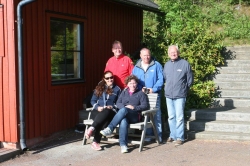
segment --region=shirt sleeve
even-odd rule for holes
[[[116,103],[117,108],[120,109],[124,107],[126,106],[122,103],[123,96],[124,98],[124,89],[119,96]]]
[[[139,98],[140,102],[140,105],[136,106],[135,106],[134,110],[137,111],[143,111],[148,109],[149,105],[147,95],[142,92],[141,93],[141,97]]]
[[[159,64],[158,63],[156,70],[157,68],[157,73],[156,74],[157,80],[152,89],[153,89],[153,92],[157,92],[161,90],[164,83],[164,79],[162,66]]]
[[[92,105],[94,110],[98,110],[97,109],[99,105],[98,103],[99,97],[96,96],[95,92],[93,93],[90,103],[91,101],[91,105]]]
[[[128,70],[129,74],[133,74],[132,73],[134,67],[133,62],[128,56],[129,60],[128,64],[129,62],[128,66]]]
[[[187,75],[187,80],[188,88],[190,88],[193,82],[194,78],[193,79],[193,74],[190,64],[188,64]]]

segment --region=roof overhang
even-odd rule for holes
[[[160,12],[159,7],[158,5],[150,0],[112,0],[120,3],[127,4],[133,6],[135,6],[147,11],[156,12]]]

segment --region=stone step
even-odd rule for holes
[[[220,97],[227,98],[240,98],[249,99],[250,97],[250,89],[244,89],[246,90],[242,89],[223,89],[221,90],[217,90],[217,94],[218,93]]]
[[[215,80],[220,81],[226,82],[229,81],[229,82],[234,81],[238,82],[241,81],[250,81],[250,74],[219,74],[215,76]]]
[[[238,107],[236,108],[241,107],[249,107],[250,109],[250,99],[234,98],[215,98],[212,104],[212,107]]]
[[[224,132],[217,132],[205,131],[199,132],[201,131],[194,132],[196,131],[188,131],[187,134],[188,139],[198,139],[215,140],[226,140],[243,141],[249,141],[250,139],[250,134],[246,133],[240,133]]]
[[[226,51],[230,51],[234,53],[235,52],[250,52],[250,45],[245,45],[247,46],[233,46],[225,48],[228,50]]]
[[[250,52],[238,52],[234,54],[233,55],[234,59],[239,60],[249,60],[250,58]]]
[[[187,129],[190,131],[207,131],[224,132],[241,133],[246,133],[250,134],[250,122],[232,121],[223,121],[215,120],[217,121],[203,120],[193,120],[187,122]]]
[[[219,90],[228,89],[233,89],[231,90],[236,89],[242,89],[240,90],[245,89],[243,90],[247,89],[250,89],[250,81],[233,82],[224,82],[216,80],[214,80],[215,86],[218,87]]]
[[[234,74],[241,73],[246,73],[250,74],[250,66],[240,66],[238,67],[223,67],[217,68],[219,74],[232,74],[236,73]],[[249,58],[250,60],[250,55]]]
[[[217,107],[219,108],[215,108],[197,109],[192,109],[186,112],[186,114],[189,118],[189,120],[202,120],[213,121],[217,120],[221,121],[225,120],[226,121],[234,121],[245,122],[249,122],[250,124],[250,107],[243,108],[223,107]]]
[[[224,64],[224,66],[230,66],[228,67],[239,66],[248,66],[249,68],[250,64],[250,60],[226,60]]]

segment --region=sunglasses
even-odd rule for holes
[[[112,76],[110,77],[106,77],[103,79],[107,80],[115,78]]]

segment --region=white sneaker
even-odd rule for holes
[[[112,132],[108,126],[106,129],[105,127],[105,129],[100,131],[100,133],[104,136],[108,136],[112,135]]]
[[[128,150],[127,146],[121,146],[121,153],[127,153],[128,151]]]

